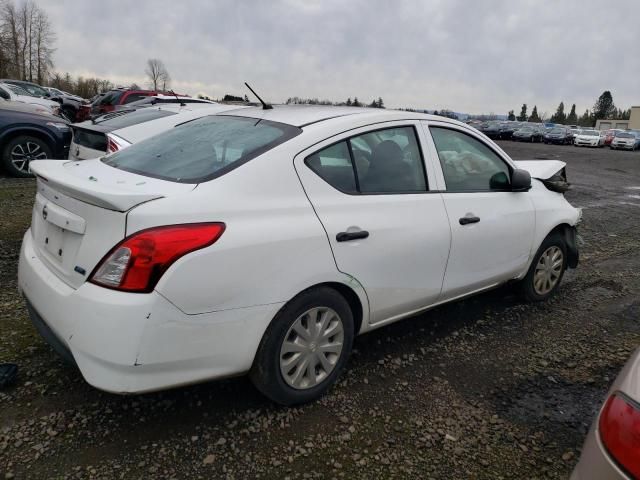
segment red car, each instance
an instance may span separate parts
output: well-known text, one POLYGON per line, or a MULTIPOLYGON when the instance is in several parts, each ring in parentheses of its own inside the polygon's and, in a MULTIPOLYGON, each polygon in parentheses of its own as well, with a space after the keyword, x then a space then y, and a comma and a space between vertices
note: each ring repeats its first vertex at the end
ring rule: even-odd
POLYGON ((152 95, 156 95, 161 92, 150 90, 113 89, 100 96, 90 104, 81 105, 77 113, 76 122, 87 120, 92 117, 113 111, 116 105, 121 105, 130 103, 152 95))
POLYGON ((610 129, 605 131, 605 136, 604 145, 610 146, 611 143, 615 137, 619 132, 623 132, 623 130, 619 129, 610 129))

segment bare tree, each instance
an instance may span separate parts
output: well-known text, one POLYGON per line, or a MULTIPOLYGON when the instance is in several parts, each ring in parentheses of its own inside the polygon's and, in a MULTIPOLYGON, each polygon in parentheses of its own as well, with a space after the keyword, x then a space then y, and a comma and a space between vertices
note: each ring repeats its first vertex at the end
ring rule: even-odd
POLYGON ((145 72, 149 79, 150 85, 153 90, 166 90, 170 84, 170 76, 162 60, 153 58, 147 60, 147 67, 145 72))
POLYGON ((17 7, 13 0, 0 0, 0 76, 8 76, 43 83, 47 76, 48 70, 53 67, 52 56, 55 37, 46 13, 32 0, 26 0, 21 3, 17 7))

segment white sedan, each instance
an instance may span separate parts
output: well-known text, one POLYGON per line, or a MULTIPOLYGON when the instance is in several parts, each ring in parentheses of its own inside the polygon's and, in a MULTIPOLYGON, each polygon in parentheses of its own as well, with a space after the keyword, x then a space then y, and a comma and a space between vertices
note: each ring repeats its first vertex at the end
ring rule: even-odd
POLYGON ((355 336, 441 304, 515 281, 528 301, 543 301, 556 291, 566 268, 578 266, 576 228, 581 212, 569 204, 561 192, 566 184, 564 163, 557 161, 514 161, 485 135, 459 122, 435 116, 377 109, 300 106, 277 106, 271 110, 252 107, 193 120, 106 157, 84 161, 34 161, 30 167, 37 176, 37 190, 31 227, 25 235, 19 262, 19 285, 36 328, 60 353, 76 363, 87 382, 108 392, 127 393, 151 391, 249 372, 256 387, 276 402, 291 405, 316 399, 334 383, 347 362, 355 336))
POLYGON ((17 85, 6 83, 0 83, 0 98, 6 100, 13 101, 35 105, 37 105, 47 109, 50 114, 57 115, 60 113, 60 104, 54 101, 32 95, 21 87, 17 85))
POLYGON ((584 129, 579 131, 574 137, 574 145, 577 147, 582 146, 599 147, 604 146, 605 137, 603 133, 597 130, 591 129, 584 129))

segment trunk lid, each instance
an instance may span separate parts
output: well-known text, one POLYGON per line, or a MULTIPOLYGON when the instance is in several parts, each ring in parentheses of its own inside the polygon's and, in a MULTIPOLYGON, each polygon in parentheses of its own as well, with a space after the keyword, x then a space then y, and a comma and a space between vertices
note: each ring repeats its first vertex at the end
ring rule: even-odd
POLYGON ((125 236, 127 212, 137 205, 156 199, 191 191, 195 185, 174 183, 146 177, 115 169, 97 160, 79 162, 46 160, 32 162, 30 166, 37 179, 37 192, 32 214, 31 233, 37 255, 55 275, 73 288, 77 288, 86 281, 94 268, 107 252, 125 236))

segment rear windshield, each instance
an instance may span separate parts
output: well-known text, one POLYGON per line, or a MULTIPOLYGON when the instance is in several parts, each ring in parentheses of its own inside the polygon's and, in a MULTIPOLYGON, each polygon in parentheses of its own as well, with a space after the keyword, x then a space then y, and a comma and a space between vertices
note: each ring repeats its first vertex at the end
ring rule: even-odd
POLYGON ((228 116, 209 116, 182 124, 168 131, 103 158, 103 162, 116 168, 151 177, 183 183, 198 183, 221 176, 248 161, 301 133, 299 128, 285 124, 252 118, 228 116))
POLYGON ((108 114, 102 117, 103 121, 99 120, 95 122, 101 126, 105 126, 115 130, 146 122, 176 114, 176 112, 157 109, 146 109, 131 112, 123 111, 114 113, 116 114, 108 114), (115 115, 110 118, 110 115, 115 115))
POLYGON ((103 96, 95 101, 94 104, 99 105, 116 105, 118 101, 124 92, 116 90, 108 92, 103 96))

